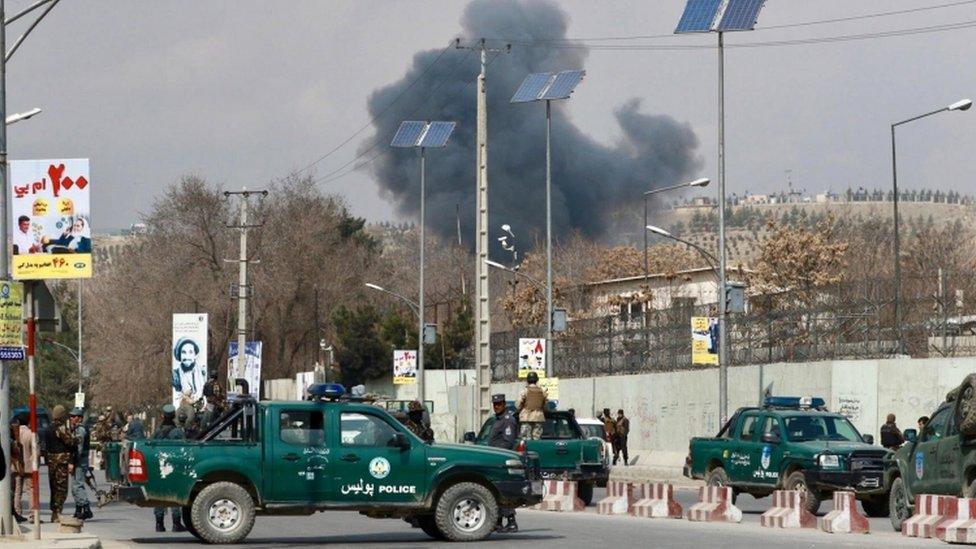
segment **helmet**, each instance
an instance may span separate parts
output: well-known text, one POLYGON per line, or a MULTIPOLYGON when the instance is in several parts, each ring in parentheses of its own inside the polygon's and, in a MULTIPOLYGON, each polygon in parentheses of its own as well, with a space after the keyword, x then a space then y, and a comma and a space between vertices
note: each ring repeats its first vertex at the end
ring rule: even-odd
POLYGON ((538 374, 533 371, 531 371, 527 374, 526 379, 527 383, 534 384, 532 383, 537 383, 539 380, 538 374))
POLYGON ((84 412, 82 408, 78 407, 73 407, 69 413, 69 417, 82 417, 84 416, 84 412))
POLYGON ((166 404, 162 406, 161 410, 164 416, 169 417, 175 417, 176 409, 172 404, 166 404))
POLYGON ((424 407, 418 400, 414 400, 408 403, 408 411, 411 412, 419 411, 423 411, 424 407))

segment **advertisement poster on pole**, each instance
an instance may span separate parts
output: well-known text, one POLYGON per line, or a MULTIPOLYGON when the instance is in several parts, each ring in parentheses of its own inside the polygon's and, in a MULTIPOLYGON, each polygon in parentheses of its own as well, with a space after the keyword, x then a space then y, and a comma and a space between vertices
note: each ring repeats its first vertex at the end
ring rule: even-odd
POLYGON ((172 403, 177 408, 185 401, 195 406, 203 397, 203 389, 207 379, 207 356, 208 342, 207 337, 208 317, 206 313, 173 314, 173 345, 171 353, 172 364, 171 369, 172 403))
POLYGON ((259 399, 259 393, 261 377, 262 342, 245 342, 245 359, 243 363, 243 368, 239 367, 238 360, 238 341, 231 341, 229 345, 228 363, 228 400, 233 401, 237 398, 236 379, 244 379, 247 384, 247 393, 255 399, 259 399))
POLYGON ((519 338, 519 345, 518 379, 524 379, 530 371, 536 372, 540 379, 545 378, 546 350, 546 340, 542 338, 519 338))
POLYGON ((417 352, 414 350, 394 350, 393 361, 394 385, 415 384, 417 375, 417 352))
POLYGON ((718 319, 715 317, 691 317, 692 344, 692 365, 719 365, 718 346, 718 319))
POLYGON ((24 287, 22 283, 3 281, 0 284, 0 360, 21 360, 25 359, 24 336, 24 287))
POLYGON ((300 372, 296 374, 295 378, 296 396, 297 400, 306 400, 307 396, 307 389, 314 383, 315 375, 314 370, 309 372, 300 372))
POLYGON ((92 238, 90 200, 90 185, 89 159, 56 159, 52 160, 20 160, 10 162, 10 207, 12 260, 10 266, 13 279, 22 280, 91 278, 92 274, 92 238))

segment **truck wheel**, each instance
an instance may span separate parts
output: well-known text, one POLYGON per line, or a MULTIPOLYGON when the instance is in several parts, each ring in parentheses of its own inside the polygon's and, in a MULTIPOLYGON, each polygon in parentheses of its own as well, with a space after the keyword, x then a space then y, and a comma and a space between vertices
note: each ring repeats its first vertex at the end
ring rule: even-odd
POLYGON ((589 506, 591 503, 593 498, 594 484, 592 481, 579 481, 577 485, 577 495, 583 502, 585 506, 589 506))
POLYGON ((446 538, 437 526, 434 515, 419 515, 415 517, 416 519, 416 525, 426 534, 432 538, 438 540, 445 540, 446 538))
POLYGON ((889 495, 889 519, 894 530, 901 531, 902 523, 906 520, 911 517, 912 513, 908 497, 907 489, 902 478, 898 477, 893 480, 889 495))
POLYGON ((869 517, 889 517, 889 503, 885 497, 881 496, 863 500, 861 501, 865 514, 869 517))
POLYGON ((821 499, 820 495, 811 490, 807 485, 804 473, 801 471, 796 471, 788 476, 785 484, 786 490, 806 491, 806 497, 805 508, 812 514, 816 514, 819 510, 821 503, 821 499))
POLYGON ((189 506, 181 507, 182 522, 187 531, 197 538, 203 541, 198 531, 194 528, 193 523, 191 519, 192 513, 192 508, 189 506))
POLYGON ((708 472, 705 481, 706 485, 715 487, 728 486, 729 482, 728 476, 723 467, 717 467, 708 472))
POLYGON ((254 525, 255 515, 254 502, 247 490, 235 483, 226 481, 209 484, 192 500, 190 519, 192 526, 204 542, 219 544, 227 544, 240 542, 248 535, 254 525))
POLYGON ((437 528, 448 541, 478 541, 487 537, 495 528, 498 518, 498 504, 492 492, 487 488, 479 484, 470 482, 461 482, 446 489, 437 500, 434 517, 437 528))

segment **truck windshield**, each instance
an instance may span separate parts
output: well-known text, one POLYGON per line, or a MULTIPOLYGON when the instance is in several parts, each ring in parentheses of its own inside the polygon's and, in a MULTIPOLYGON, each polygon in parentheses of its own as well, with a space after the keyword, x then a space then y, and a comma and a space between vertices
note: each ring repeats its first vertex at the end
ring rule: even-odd
POLYGON ((788 439, 795 442, 816 441, 843 441, 858 442, 862 440, 857 431, 845 417, 815 416, 810 416, 793 416, 784 418, 788 439))

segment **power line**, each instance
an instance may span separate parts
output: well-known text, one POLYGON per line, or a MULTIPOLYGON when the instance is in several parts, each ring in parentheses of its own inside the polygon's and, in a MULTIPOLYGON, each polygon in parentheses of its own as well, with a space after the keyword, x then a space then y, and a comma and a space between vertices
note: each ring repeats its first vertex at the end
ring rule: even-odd
POLYGON ((371 126, 391 108, 431 70, 452 46, 448 45, 424 69, 420 74, 388 104, 368 122, 343 141, 321 156, 298 171, 299 173, 307 170, 330 156, 348 143, 363 131, 371 126))
MULTIPOLYGON (((326 182, 336 179, 333 176, 340 172, 371 152, 375 148, 380 144, 385 135, 378 135, 373 142, 368 148, 337 168, 315 179, 315 183, 326 182)), ((469 49, 458 61, 419 105, 406 116, 412 117, 437 94, 437 93, 450 79, 457 70, 466 60, 471 53, 469 49)), ((362 164, 353 166, 352 170, 342 175, 346 175, 359 168, 362 164)), ((367 162, 368 163, 373 161, 380 155, 376 155, 367 162)))

